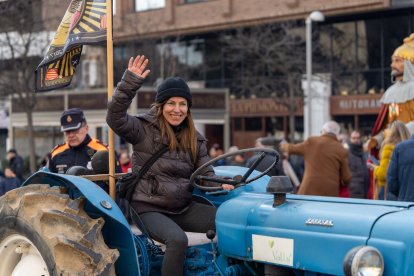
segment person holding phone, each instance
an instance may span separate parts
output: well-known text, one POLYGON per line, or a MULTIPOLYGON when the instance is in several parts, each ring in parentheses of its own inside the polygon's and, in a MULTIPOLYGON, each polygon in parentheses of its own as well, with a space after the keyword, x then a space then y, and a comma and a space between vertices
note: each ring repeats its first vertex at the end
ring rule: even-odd
MULTIPOLYGON (((374 180, 375 180, 374 191, 374 199, 386 200, 385 192, 387 188, 386 177, 389 164, 395 145, 402 141, 406 140, 410 137, 410 133, 404 123, 400 121, 395 121, 384 131, 385 138, 381 146, 379 156, 380 154, 380 160, 378 165, 371 163, 366 163, 369 169, 373 170, 374 180)), ((372 156, 371 161, 375 159, 372 156)))
POLYGON ((367 162, 367 165, 373 165, 378 166, 379 164, 379 160, 372 155, 369 155, 367 162))

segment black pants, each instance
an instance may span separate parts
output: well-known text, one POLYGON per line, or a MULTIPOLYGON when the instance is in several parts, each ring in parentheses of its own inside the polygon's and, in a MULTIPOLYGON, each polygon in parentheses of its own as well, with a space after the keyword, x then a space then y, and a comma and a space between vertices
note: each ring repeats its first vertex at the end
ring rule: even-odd
POLYGON ((154 212, 148 212, 140 215, 141 219, 147 230, 150 237, 166 245, 166 249, 161 270, 163 276, 178 276, 183 275, 183 269, 186 252, 188 245, 188 240, 185 231, 192 232, 206 233, 209 230, 215 230, 215 218, 216 208, 212 206, 194 202, 190 206, 188 210, 181 214, 177 215, 173 215, 154 212))

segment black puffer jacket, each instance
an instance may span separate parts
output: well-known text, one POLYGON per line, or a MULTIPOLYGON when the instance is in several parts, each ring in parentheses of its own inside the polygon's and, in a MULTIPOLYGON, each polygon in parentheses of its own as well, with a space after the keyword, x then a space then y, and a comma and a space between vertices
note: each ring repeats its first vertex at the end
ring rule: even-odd
MULTIPOLYGON (((142 179, 135 189, 132 200, 133 206, 137 207, 139 213, 154 211, 168 213, 181 213, 187 208, 191 201, 192 193, 192 187, 189 182, 190 175, 200 166, 209 160, 206 144, 206 140, 201 134, 197 133, 198 146, 197 157, 194 163, 192 160, 189 152, 177 151, 168 151, 157 160, 142 179)), ((133 145, 132 165, 132 171, 137 172, 145 163, 149 158, 161 148, 162 144, 168 144, 166 139, 162 140, 154 108, 148 112, 137 116, 132 116, 127 114, 127 110, 138 89, 140 88, 144 80, 127 70, 124 74, 122 79, 114 93, 112 100, 108 103, 107 122, 110 127, 120 136, 133 145)), ((214 172, 212 166, 205 173, 211 176, 214 172)))
POLYGON ((349 185, 349 198, 367 198, 369 185, 369 174, 368 170, 366 166, 366 159, 363 152, 362 145, 354 145, 350 143, 349 146, 349 154, 348 158, 350 171, 352 175, 352 179, 349 185))

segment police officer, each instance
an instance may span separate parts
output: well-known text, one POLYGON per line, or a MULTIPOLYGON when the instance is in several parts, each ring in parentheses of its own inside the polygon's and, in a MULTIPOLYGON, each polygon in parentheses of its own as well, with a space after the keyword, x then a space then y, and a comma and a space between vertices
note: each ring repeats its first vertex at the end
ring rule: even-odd
POLYGON ((57 146, 51 151, 51 158, 49 162, 49 171, 56 173, 65 173, 71 166, 82 166, 92 170, 90 159, 97 151, 104 150, 108 150, 107 146, 98 140, 89 136, 88 131, 88 126, 83 111, 79 108, 73 108, 64 111, 61 116, 60 120, 61 126, 61 131, 64 132, 65 139, 65 143, 57 146))

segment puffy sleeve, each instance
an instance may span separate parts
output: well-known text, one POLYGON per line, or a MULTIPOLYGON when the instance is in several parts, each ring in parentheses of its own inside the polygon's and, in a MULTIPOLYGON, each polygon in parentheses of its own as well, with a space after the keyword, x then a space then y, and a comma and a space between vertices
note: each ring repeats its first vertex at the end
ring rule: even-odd
MULTIPOLYGON (((196 170, 211 159, 208 153, 207 147, 205 139, 201 139, 199 138, 198 142, 198 146, 197 157, 195 161, 194 168, 196 170)), ((214 170, 212 165, 209 165, 202 173, 202 175, 209 176, 215 176, 214 170)), ((204 186, 214 187, 218 186, 217 187, 221 186, 221 184, 213 182, 204 181, 203 183, 200 183, 204 186)))
POLYGON ((139 77, 130 71, 126 70, 121 80, 118 84, 111 101, 108 102, 108 106, 106 120, 109 126, 115 133, 131 144, 135 144, 139 142, 140 137, 144 137, 144 135, 137 135, 143 132, 143 127, 139 119, 134 116, 129 115, 127 111, 138 89, 142 86, 144 79, 139 77))
POLYGON ((375 179, 379 180, 379 183, 385 183, 386 181, 386 177, 388 168, 393 150, 394 150, 394 145, 392 144, 385 144, 381 154, 379 165, 374 169, 374 175, 375 179))

